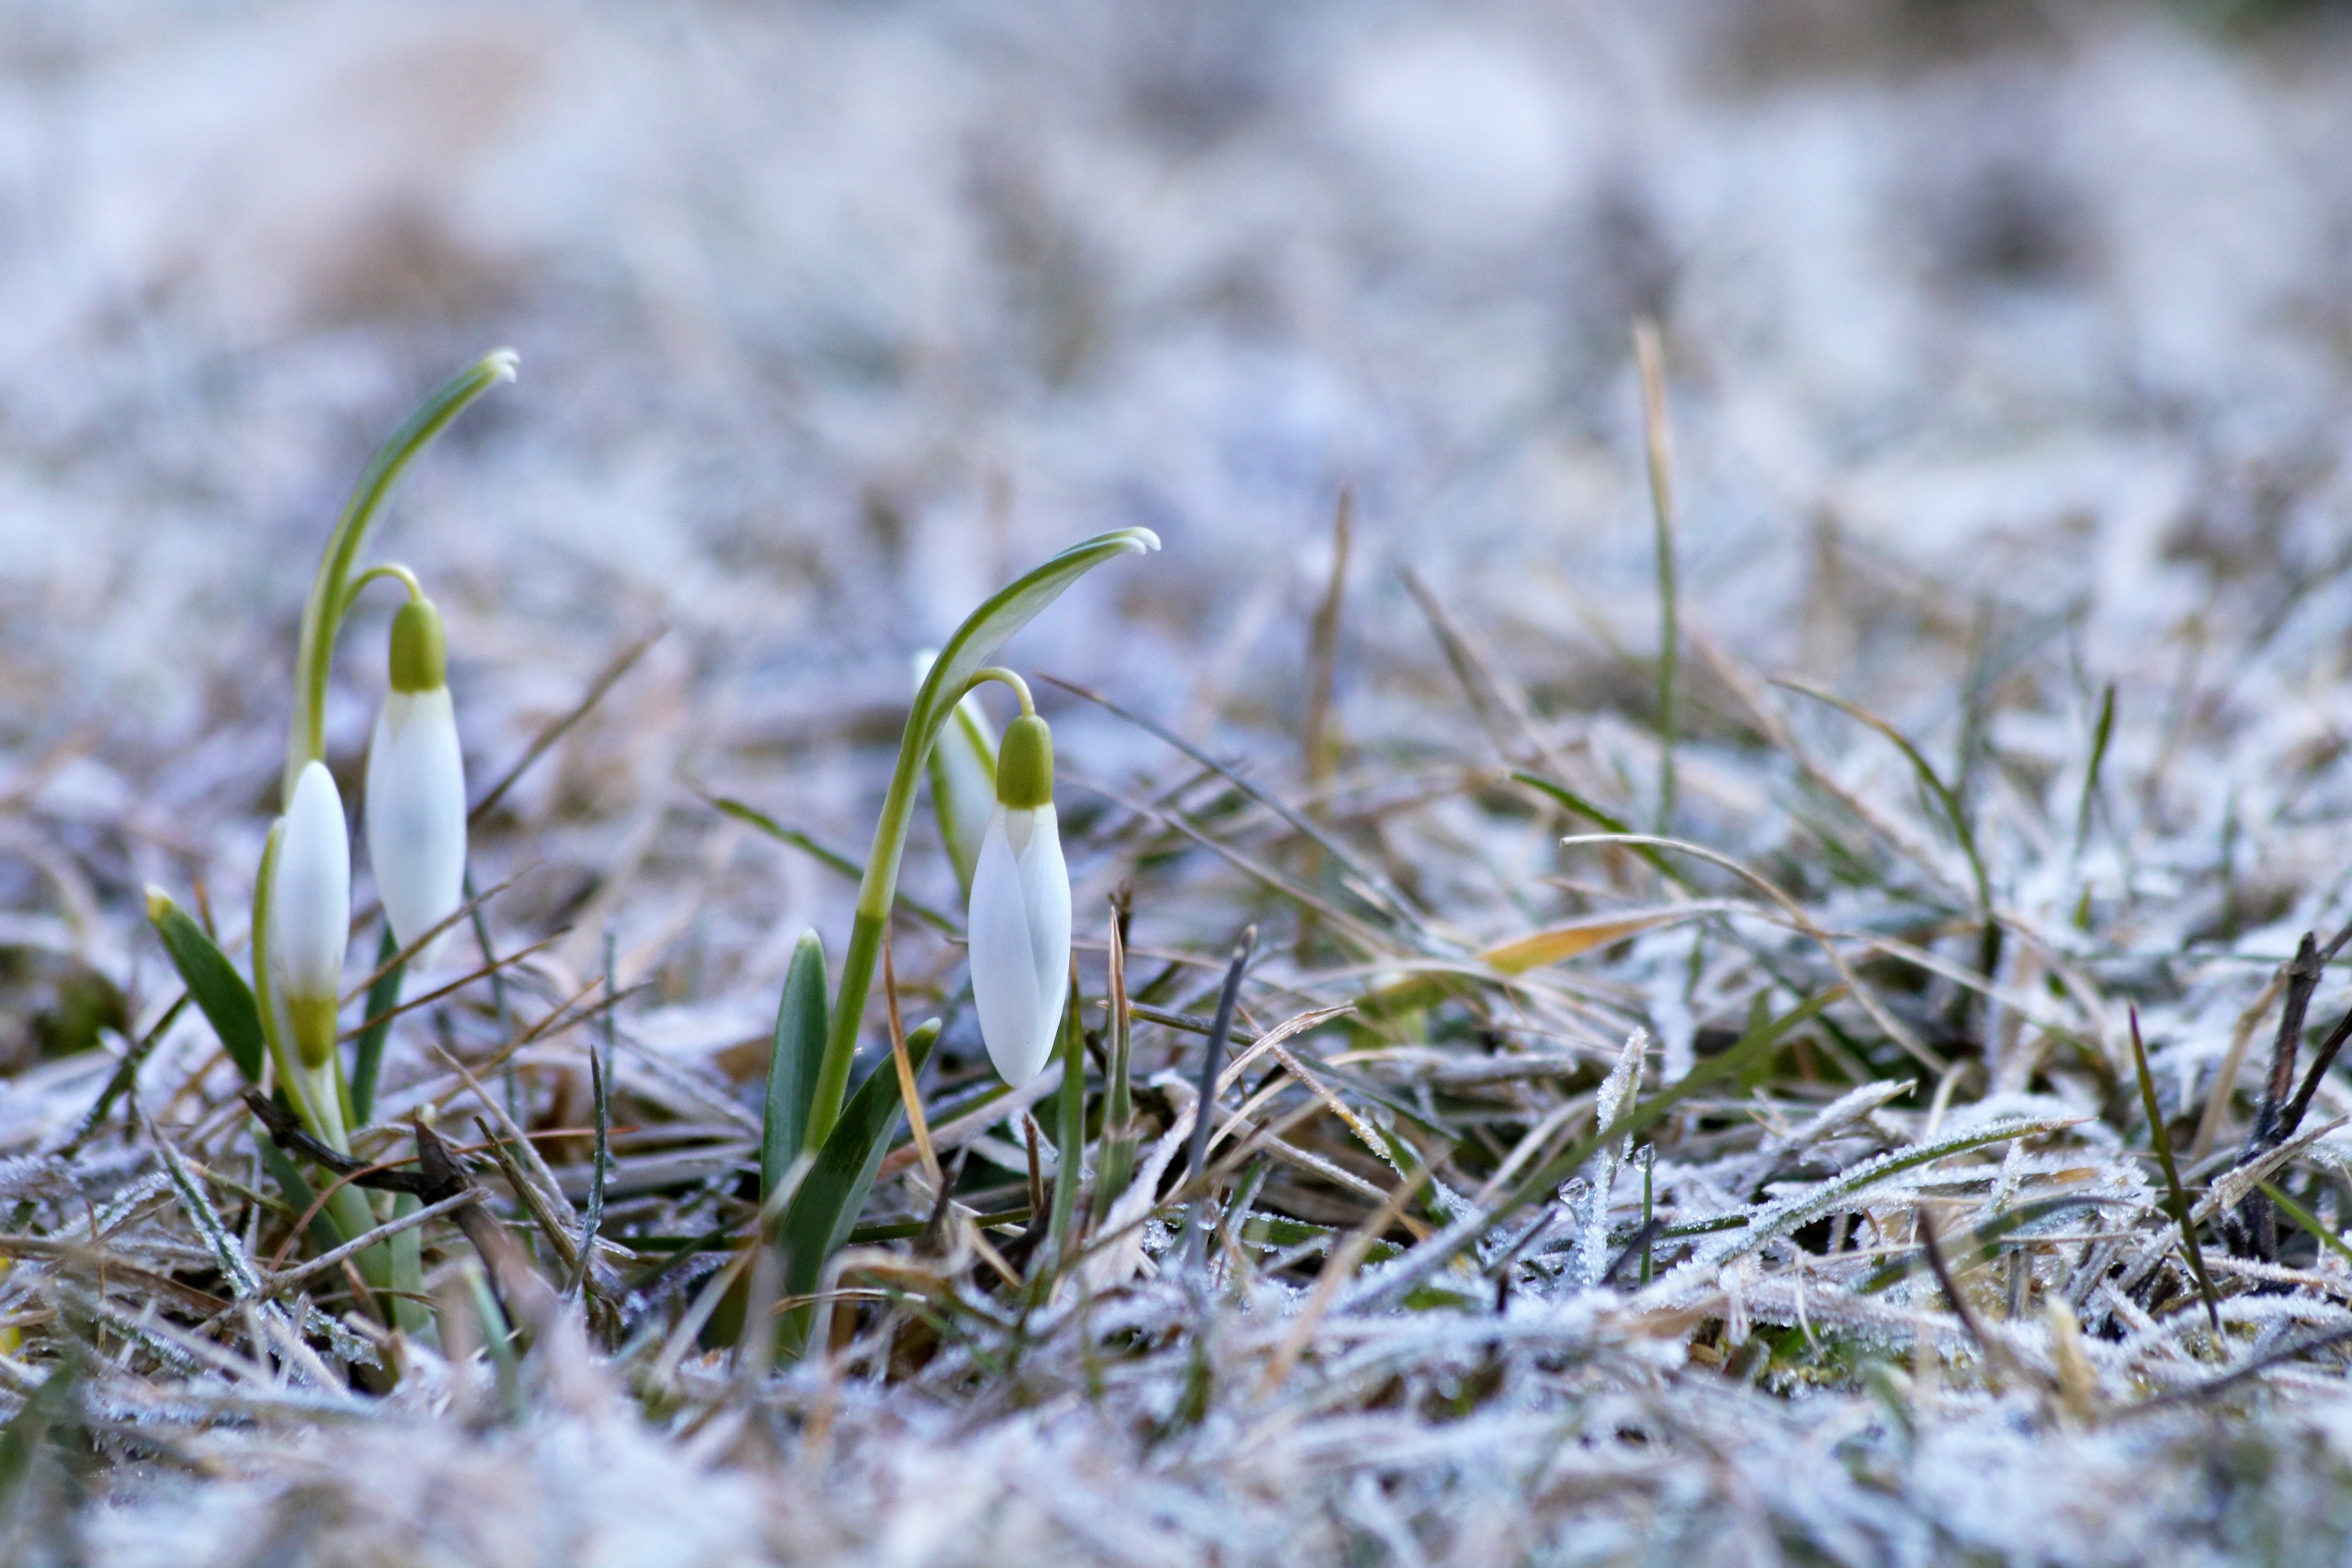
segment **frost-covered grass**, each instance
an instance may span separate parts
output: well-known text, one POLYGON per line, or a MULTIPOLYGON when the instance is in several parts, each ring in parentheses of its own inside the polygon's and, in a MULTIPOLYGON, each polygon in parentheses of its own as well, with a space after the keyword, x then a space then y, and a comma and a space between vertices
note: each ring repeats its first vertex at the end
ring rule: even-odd
MULTIPOLYGON (((2342 1562, 2352 1544, 2345 1075, 2322 1074, 2292 1131, 2260 1131, 2299 937, 2345 926, 2345 479, 2347 57, 2326 16, 2243 11, 2225 29, 2128 6, 1695 6, 1200 7, 1151 22, 1118 5, 566 13, 137 4, 9 12, 0 222, 0 685, 7 817, 0 823, 0 1332, 7 1561, 152 1563, 2342 1562), (395 1024, 366 1159, 405 1160, 429 1110, 496 1220, 425 1224, 431 1332, 389 1333, 262 1168, 240 1080, 146 927, 140 889, 161 885, 241 955, 255 863, 278 795, 297 616, 329 517, 369 447, 440 373, 511 339, 524 376, 419 466, 383 536, 436 589, 476 797, 529 759, 473 841, 495 989, 467 931, 407 994, 467 982, 395 1024), (1053 549, 1126 523, 1158 529, 1167 549, 1083 585, 1006 650, 1055 723, 1089 1047, 1074 1244, 1053 1247, 1057 1073, 1008 1115, 969 1015, 956 879, 926 822, 910 847, 891 956, 905 1021, 946 1020, 920 1089, 956 1203, 941 1209, 904 1128, 792 1360, 737 1349, 726 1270, 764 1300, 754 1236, 765 1042, 799 931, 840 944, 898 726, 910 654, 1053 549), (1680 574, 1674 806, 1663 810, 1658 601, 1631 321, 1664 321, 1680 574), (1124 889, 1137 1184, 1118 1209, 1089 1195, 1112 1152, 1111 917, 1124 889), (1253 924, 1206 1183, 1187 1182, 1206 1016, 1253 924), (610 1043, 612 1152, 594 1267, 572 1289, 593 1180, 591 1052, 610 1043), (524 1331, 514 1357, 484 1349, 478 1278, 524 1331), (2207 1301, 2155 1152, 2159 1131, 2188 1194, 2207 1301), (2263 1225, 2254 1172, 2310 1216, 2263 1225)), ((383 639, 363 608, 325 712, 327 761, 355 795, 383 639)), ((2337 966, 2318 973, 2284 1096, 2351 1004, 2337 966)), ((858 1069, 891 1070, 878 996, 858 1069)))

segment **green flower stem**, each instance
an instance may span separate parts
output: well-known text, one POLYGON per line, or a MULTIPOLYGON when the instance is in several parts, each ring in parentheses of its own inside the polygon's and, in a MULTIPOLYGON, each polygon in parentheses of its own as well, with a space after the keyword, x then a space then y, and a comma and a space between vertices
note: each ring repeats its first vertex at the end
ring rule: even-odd
POLYGON ((299 774, 307 762, 322 759, 325 700, 335 636, 358 584, 352 581, 353 568, 378 510, 407 465, 473 401, 495 384, 514 379, 519 356, 502 348, 489 353, 438 388, 376 452, 362 476, 327 544, 301 620, 296 670, 296 708, 289 732, 283 788, 289 801, 299 774))
POLYGON ((898 765, 894 771, 860 889, 836 1000, 809 1115, 803 1148, 813 1153, 821 1149, 837 1120, 845 1093, 863 1013, 878 962, 914 799, 914 782, 929 746, 917 749, 902 745, 898 765))
POLYGON ((426 596, 414 573, 407 566, 395 563, 384 563, 369 568, 352 582, 344 596, 346 609, 363 589, 373 582, 387 578, 397 580, 406 588, 411 599, 421 599, 426 596))
POLYGON ((1008 686, 1017 696, 1022 717, 1035 717, 1035 710, 1031 691, 1024 679, 1015 672, 1001 667, 984 667, 974 673, 958 696, 958 701, 986 681, 995 681, 1008 686))

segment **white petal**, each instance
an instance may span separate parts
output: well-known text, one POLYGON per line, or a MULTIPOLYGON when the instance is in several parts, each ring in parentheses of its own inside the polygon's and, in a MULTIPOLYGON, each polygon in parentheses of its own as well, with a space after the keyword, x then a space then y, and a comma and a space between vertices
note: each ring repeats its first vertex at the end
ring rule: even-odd
POLYGON ((1008 1085, 1017 1088, 1032 1080, 1045 1065, 1052 1045, 1051 1026, 1042 1018, 1045 1004, 1037 984, 1038 966, 1019 868, 1007 832, 1006 813, 1000 807, 992 814, 983 835, 969 905, 967 932, 975 1010, 992 1065, 1008 1085))
POLYGON ((1072 897, 1054 806, 1049 804, 1026 812, 1007 812, 1008 817, 1027 816, 1032 819, 1026 844, 1016 855, 1015 866, 1030 931, 1030 945, 1042 1006, 1040 1064, 1051 1052, 1067 999, 1070 956, 1072 897))
POLYGON ((340 993, 350 916, 350 858, 347 824, 337 787, 324 765, 313 760, 302 770, 286 816, 286 827, 275 864, 270 914, 272 957, 290 997, 336 997, 340 993))
MULTIPOLYGON (((460 907, 467 853, 467 802, 461 754, 449 692, 441 687, 428 691, 389 694, 376 721, 368 756, 365 827, 371 865, 394 939, 404 948, 460 907)), ((428 966, 434 953, 430 949, 415 961, 419 967, 428 966)))

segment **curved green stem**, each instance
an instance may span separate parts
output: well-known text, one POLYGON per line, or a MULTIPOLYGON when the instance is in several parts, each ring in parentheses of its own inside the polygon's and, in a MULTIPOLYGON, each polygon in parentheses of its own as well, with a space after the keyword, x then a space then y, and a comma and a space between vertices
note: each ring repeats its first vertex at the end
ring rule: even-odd
POLYGON ((404 585, 411 599, 422 599, 425 597, 420 583, 412 571, 404 565, 395 563, 385 563, 369 568, 352 582, 344 596, 346 607, 373 581, 387 578, 395 579, 404 585))
POLYGON ((958 696, 958 700, 985 682, 995 681, 1008 686, 1016 695, 1023 717, 1034 717, 1035 710, 1031 691, 1024 679, 1015 672, 1001 667, 986 667, 975 671, 958 696))
POLYGON ((514 379, 518 358, 512 350, 499 349, 488 354, 437 389, 377 451, 363 472, 327 544, 301 620, 296 669, 296 705, 289 733, 283 787, 285 798, 290 801, 297 778, 307 762, 322 759, 325 698, 335 636, 358 584, 352 582, 352 570, 377 512, 407 464, 471 403, 496 384, 514 379))

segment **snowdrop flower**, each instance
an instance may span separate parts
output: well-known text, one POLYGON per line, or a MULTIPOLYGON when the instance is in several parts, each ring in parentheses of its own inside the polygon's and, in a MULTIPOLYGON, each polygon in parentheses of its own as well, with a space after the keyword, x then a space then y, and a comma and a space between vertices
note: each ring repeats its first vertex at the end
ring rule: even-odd
POLYGON ((1066 998, 1070 953, 1071 895, 1052 797, 1053 760, 1050 731, 1043 720, 1026 713, 1009 726, 999 751, 995 778, 997 804, 986 825, 971 882, 967 931, 974 1004, 991 1060, 1004 1081, 1016 1089, 1042 1071, 1052 1052, 1066 998))
MULTIPOLYGON (((370 746, 366 778, 365 823, 369 858, 394 940, 405 949, 461 907, 467 850, 467 795, 459 744, 446 676, 446 653, 440 616, 429 598, 412 596, 395 615, 391 632, 390 691, 377 718, 370 746)), ((446 933, 412 961, 421 967, 429 965, 446 933)))
POLYGON ((313 760, 303 767, 287 812, 272 877, 268 934, 272 979, 304 1065, 316 1071, 332 1057, 350 915, 350 856, 346 818, 335 783, 323 763, 313 760))

